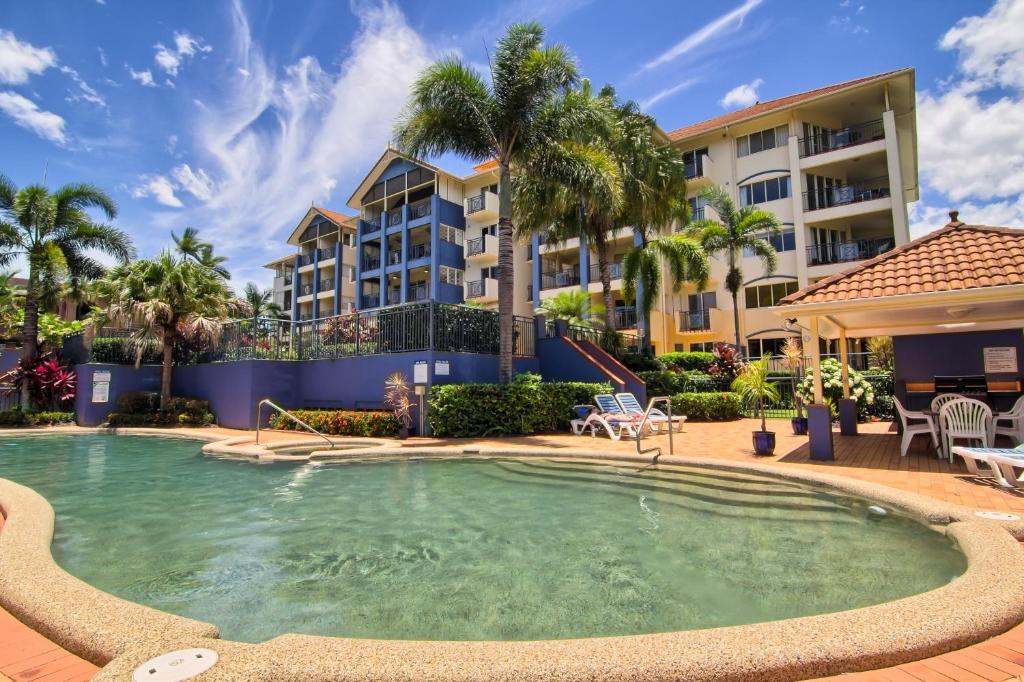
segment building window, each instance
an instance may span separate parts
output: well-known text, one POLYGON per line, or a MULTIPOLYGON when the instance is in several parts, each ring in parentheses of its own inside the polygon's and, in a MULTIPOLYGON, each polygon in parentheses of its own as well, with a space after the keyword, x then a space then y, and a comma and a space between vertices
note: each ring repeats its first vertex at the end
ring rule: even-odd
POLYGON ((444 224, 440 224, 440 238, 441 240, 456 244, 461 246, 463 244, 464 232, 462 229, 457 228, 444 224))
POLYGON ((703 167, 703 157, 708 154, 708 147, 698 149, 689 151, 683 153, 682 158, 685 168, 685 174, 686 178, 695 178, 704 176, 703 167))
POLYGON ((462 286, 463 282, 463 272, 462 270, 442 265, 439 269, 439 275, 441 283, 445 283, 457 286, 462 286))
POLYGON ((788 125, 782 125, 777 127, 764 130, 737 138, 737 156, 741 157, 786 145, 788 138, 788 125))
POLYGON ((740 186, 740 205, 745 206, 764 203, 790 197, 790 176, 786 175, 740 186))
POLYGON ((797 281, 788 281, 783 283, 749 286, 745 288, 745 301, 747 309, 762 308, 775 306, 779 300, 797 291, 799 287, 797 281))
POLYGON ((354 283, 356 280, 356 267, 349 265, 345 265, 344 270, 346 274, 347 280, 350 283, 354 283))
POLYGON ((487 279, 489 278, 498 279, 500 271, 500 268, 496 266, 491 267, 481 268, 481 279, 487 279))
POLYGON ((343 246, 348 247, 355 247, 355 234, 350 232, 342 232, 342 240, 343 246))
POLYGON ((747 344, 747 356, 750 358, 761 358, 768 354, 775 356, 780 356, 783 347, 788 339, 788 337, 780 338, 748 339, 747 344))
MULTIPOLYGON (((767 233, 758 234, 757 237, 769 241, 773 247, 778 252, 791 251, 795 250, 795 233, 793 228, 784 228, 779 235, 770 237, 767 233)), ((752 249, 744 247, 744 257, 751 257, 755 255, 752 249)))
POLYGON ((713 352, 714 348, 716 342, 698 342, 694 343, 689 343, 689 352, 713 352))
POLYGON ((673 349, 674 347, 674 352, 683 352, 684 350, 684 344, 680 343, 675 343, 673 349))

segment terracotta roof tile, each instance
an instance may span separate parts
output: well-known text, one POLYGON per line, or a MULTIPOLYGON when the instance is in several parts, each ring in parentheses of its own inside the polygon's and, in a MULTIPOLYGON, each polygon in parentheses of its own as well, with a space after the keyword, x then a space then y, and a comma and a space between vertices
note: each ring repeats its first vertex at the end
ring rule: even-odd
POLYGON ((952 221, 944 227, 838 274, 823 279, 781 300, 779 305, 787 305, 852 300, 909 294, 1004 286, 1024 283, 1024 229, 966 224, 952 221))
POLYGON ((314 209, 328 219, 340 225, 352 219, 355 216, 350 216, 323 208, 314 206, 314 209))
POLYGON ((807 100, 859 86, 874 81, 885 79, 906 70, 902 69, 860 78, 764 102, 759 102, 747 108, 735 111, 671 131, 667 135, 670 140, 675 141, 701 134, 718 128, 737 123, 793 106, 807 100))

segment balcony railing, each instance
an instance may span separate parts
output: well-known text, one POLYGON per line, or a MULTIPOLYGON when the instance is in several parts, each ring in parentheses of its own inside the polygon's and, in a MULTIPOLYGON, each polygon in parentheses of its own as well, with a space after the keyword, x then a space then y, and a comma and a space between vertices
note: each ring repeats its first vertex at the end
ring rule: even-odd
POLYGON ((319 285, 319 291, 321 292, 334 290, 334 279, 321 279, 319 285))
POLYGON ((428 242, 409 247, 409 260, 413 260, 421 258, 429 257, 431 253, 430 245, 428 242))
POLYGON ((880 177, 848 185, 840 185, 803 192, 804 208, 806 212, 889 197, 890 191, 887 177, 880 177))
POLYGON ((422 284, 410 285, 409 290, 409 295, 408 299, 410 302, 423 301, 429 299, 429 284, 424 283, 422 284))
POLYGON ((306 284, 302 285, 300 289, 301 295, 309 295, 313 294, 313 284, 306 284))
POLYGON ((866 239, 842 242, 837 242, 814 245, 807 247, 807 262, 810 266, 849 262, 869 259, 893 249, 895 245, 894 237, 883 237, 885 238, 866 239))
POLYGON ((615 329, 633 329, 637 327, 638 321, 638 315, 635 306, 621 306, 614 309, 614 319, 615 329))
POLYGON ((335 250, 332 248, 321 248, 317 250, 320 260, 325 260, 330 259, 335 257, 335 250))
POLYGON ((580 273, 577 267, 566 271, 542 273, 541 278, 541 289, 544 290, 563 287, 579 285, 581 282, 580 273))
POLYGON ((402 207, 390 211, 386 214, 387 226, 390 227, 402 224, 402 207))
POLYGON ((401 263, 401 252, 402 251, 398 250, 388 252, 388 265, 396 265, 401 263))
POLYGON ((484 210, 486 206, 486 194, 481 194, 479 195, 468 197, 467 214, 470 214, 484 210))
POLYGON ((364 306, 368 308, 374 308, 380 306, 380 298, 379 294, 365 294, 363 297, 364 306))
POLYGON ((379 255, 375 257, 364 257, 362 262, 363 270, 374 270, 380 268, 380 260, 379 255))
POLYGON ((682 332, 709 330, 711 326, 710 321, 710 308, 705 310, 687 311, 679 311, 679 330, 682 332))
POLYGON ((401 301, 401 293, 399 289, 389 289, 387 296, 387 301, 389 305, 398 305, 401 301))
POLYGON ((293 276, 291 275, 287 275, 283 277, 283 286, 289 286, 292 284, 293 280, 293 276))
POLYGON ((465 243, 465 256, 469 257, 482 254, 484 250, 484 238, 482 237, 468 240, 465 243))
POLYGON ((486 295, 486 290, 487 278, 483 279, 466 282, 466 299, 480 298, 486 295))
POLYGON ((300 267, 312 264, 314 261, 314 253, 311 252, 306 254, 302 254, 300 257, 300 267))
POLYGON ((361 232, 364 234, 369 234, 380 230, 380 217, 375 217, 373 218, 364 218, 361 227, 361 232))
POLYGON ((836 130, 821 132, 799 140, 800 157, 805 157, 866 143, 877 140, 884 139, 884 127, 880 118, 872 121, 857 124, 836 130))
MULTIPOLYGON (((610 280, 622 279, 622 262, 614 262, 609 265, 610 280)), ((589 281, 600 283, 601 279, 600 267, 600 263, 591 263, 589 271, 589 281)))
POLYGON ((431 214, 431 200, 428 198, 409 205, 409 219, 411 220, 427 216, 431 214))

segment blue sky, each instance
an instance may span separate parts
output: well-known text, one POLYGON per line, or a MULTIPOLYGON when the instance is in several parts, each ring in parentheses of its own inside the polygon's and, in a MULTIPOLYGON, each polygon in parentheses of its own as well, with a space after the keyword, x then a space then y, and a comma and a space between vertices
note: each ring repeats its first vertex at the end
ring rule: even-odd
MULTIPOLYGON (((508 22, 536 18, 577 56, 583 73, 596 83, 613 83, 624 97, 635 99, 668 130, 763 100, 900 67, 916 67, 922 200, 911 208, 914 235, 941 225, 949 207, 958 206, 965 221, 1024 226, 1024 0, 895 2, 876 0, 731 0, 720 2, 562 0, 557 3, 529 0, 500 3, 428 0, 398 3, 326 0, 145 3, 126 0, 0 0, 0 171, 20 185, 41 181, 46 167, 48 185, 87 180, 110 190, 121 208, 116 224, 131 233, 145 256, 168 244, 170 231, 194 225, 229 258, 236 287, 251 279, 267 285, 271 276, 260 265, 289 251, 284 240, 311 202, 339 210, 388 140, 392 122, 417 71, 439 55, 457 50, 470 63, 485 64, 487 51, 508 22)), ((442 159, 452 172, 465 172, 470 164, 457 159, 442 159)))

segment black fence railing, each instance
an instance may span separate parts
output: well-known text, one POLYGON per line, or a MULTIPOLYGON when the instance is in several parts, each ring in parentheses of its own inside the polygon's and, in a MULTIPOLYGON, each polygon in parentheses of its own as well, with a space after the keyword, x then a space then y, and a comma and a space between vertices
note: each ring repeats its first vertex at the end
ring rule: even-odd
POLYGON ((541 289, 543 290, 571 286, 577 286, 581 283, 580 272, 578 268, 556 272, 541 273, 541 289))
POLYGON ((400 207, 387 212, 386 217, 387 226, 390 227, 400 225, 403 219, 403 209, 400 207))
POLYGON ((679 332, 705 331, 711 329, 710 309, 690 311, 679 311, 679 332))
POLYGON ((312 264, 314 262, 315 256, 313 252, 308 253, 300 255, 300 267, 303 266, 312 264))
POLYGON ((374 270, 380 267, 380 256, 368 256, 363 258, 362 266, 365 271, 374 270))
POLYGON ((319 283, 319 291, 321 292, 334 290, 334 284, 335 284, 333 279, 321 279, 319 283))
POLYGON ((389 265, 396 265, 401 263, 401 250, 395 250, 393 251, 389 251, 388 254, 387 261, 389 265))
MULTIPOLYGON (((427 302, 407 304, 318 319, 294 321, 266 318, 236 320, 224 324, 217 334, 186 339, 175 345, 174 364, 180 365, 260 359, 273 360, 310 360, 431 350, 449 352, 498 354, 500 349, 498 312, 460 305, 427 302)), ((159 364, 162 360, 162 351, 158 340, 134 338, 131 331, 99 330, 87 354, 90 362, 132 365, 139 358, 143 364, 159 364)), ((516 316, 514 324, 514 354, 520 357, 535 356, 535 331, 533 318, 516 316)))
POLYGON ((420 218, 430 215, 432 210, 432 203, 429 198, 410 204, 409 207, 409 220, 420 218))
POLYGON ((798 140, 800 156, 805 157, 866 143, 877 140, 884 139, 884 127, 881 118, 862 123, 835 130, 826 130, 798 140))
MULTIPOLYGON (((601 347, 604 333, 603 329, 574 325, 566 325, 565 336, 575 341, 585 340, 601 347)), ((626 331, 618 330, 617 332, 623 349, 630 352, 639 352, 641 341, 639 334, 626 331)), ((545 337, 550 338, 557 336, 557 328, 554 322, 548 321, 545 327, 545 337)))
POLYGON ((803 193, 804 211, 812 211, 889 197, 890 193, 887 177, 879 177, 852 184, 814 189, 803 193))
POLYGON ((362 234, 370 234, 380 230, 380 218, 378 217, 368 219, 364 218, 360 226, 360 230, 362 234))
POLYGON ((850 241, 818 244, 807 247, 807 264, 811 266, 850 262, 869 259, 891 250, 895 247, 895 241, 893 237, 866 239, 850 241))
MULTIPOLYGON (((621 279, 623 270, 622 262, 614 262, 609 264, 609 270, 610 280, 621 279)), ((589 282, 601 282, 600 263, 591 263, 589 270, 589 282)))
POLYGON ((480 237, 465 241, 465 256, 469 257, 481 254, 484 252, 484 237, 480 237))
POLYGON ((466 288, 465 297, 468 299, 483 297, 486 293, 486 280, 483 279, 466 282, 466 288))
POLYGON ((408 259, 413 260, 421 258, 429 257, 431 253, 430 243, 422 243, 409 247, 409 252, 408 259))
POLYGON ((429 299, 430 295, 430 291, 429 284, 423 283, 424 284, 409 285, 408 300, 411 301, 424 301, 429 299))
POLYGON ((638 314, 635 306, 619 306, 614 309, 613 314, 615 327, 617 330, 632 329, 636 328, 638 324, 638 314))
POLYGON ((390 289, 387 293, 387 299, 388 305, 398 305, 401 301, 401 293, 399 289, 390 289))
POLYGON ((486 199, 485 195, 481 194, 480 195, 470 196, 467 202, 467 214, 469 214, 481 211, 486 207, 486 199))

